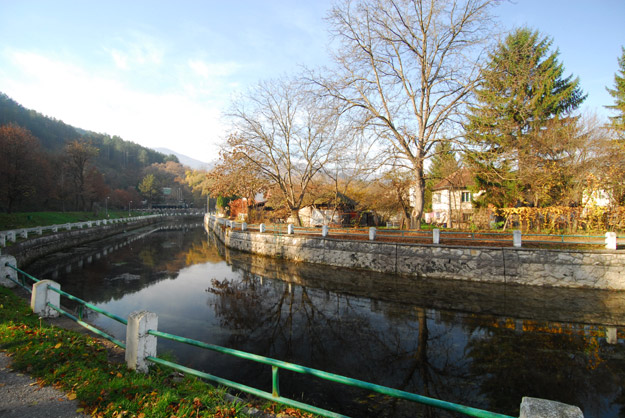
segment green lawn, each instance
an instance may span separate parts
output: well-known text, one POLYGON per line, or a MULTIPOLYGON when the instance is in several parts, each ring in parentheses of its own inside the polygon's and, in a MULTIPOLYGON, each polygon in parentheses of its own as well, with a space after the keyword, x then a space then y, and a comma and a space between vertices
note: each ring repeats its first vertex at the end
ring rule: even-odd
MULTIPOLYGON (((0 230, 7 230, 59 224, 82 222, 92 220, 107 219, 104 210, 99 213, 95 214, 92 212, 23 212, 7 214, 8 213, 0 213, 0 230)), ((108 211, 109 218, 119 218, 128 216, 128 211, 108 211)))

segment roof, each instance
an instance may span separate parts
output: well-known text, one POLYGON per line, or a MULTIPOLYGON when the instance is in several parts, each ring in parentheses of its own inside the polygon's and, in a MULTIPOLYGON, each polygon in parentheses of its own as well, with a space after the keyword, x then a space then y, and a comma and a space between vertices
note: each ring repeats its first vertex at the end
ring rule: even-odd
POLYGON ((356 206, 357 202, 340 192, 336 193, 332 192, 328 192, 321 195, 316 198, 313 202, 313 206, 334 206, 336 202, 340 207, 348 207, 352 208, 356 206))
POLYGON ((438 183, 434 185, 433 190, 435 191, 439 190, 458 189, 466 189, 474 184, 474 178, 472 173, 469 169, 465 168, 461 168, 445 178, 438 183))

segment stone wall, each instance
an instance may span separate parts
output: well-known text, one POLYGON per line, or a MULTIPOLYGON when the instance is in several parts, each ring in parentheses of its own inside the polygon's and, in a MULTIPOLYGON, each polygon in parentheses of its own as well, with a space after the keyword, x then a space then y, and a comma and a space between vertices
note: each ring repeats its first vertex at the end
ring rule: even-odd
POLYGON ((474 247, 358 241, 295 235, 282 235, 236 230, 226 227, 217 218, 205 216, 205 226, 213 231, 227 247, 256 254, 302 262, 314 263, 416 277, 478 281, 483 282, 540 286, 625 290, 625 253, 621 251, 581 251, 511 248, 474 247))
POLYGON ((61 231, 48 235, 29 239, 15 244, 4 249, 4 253, 15 256, 19 268, 26 266, 35 260, 43 256, 57 252, 62 251, 93 241, 98 240, 130 230, 140 228, 158 222, 162 222, 163 218, 148 218, 121 224, 117 223, 98 226, 86 229, 76 229, 68 231, 61 231))

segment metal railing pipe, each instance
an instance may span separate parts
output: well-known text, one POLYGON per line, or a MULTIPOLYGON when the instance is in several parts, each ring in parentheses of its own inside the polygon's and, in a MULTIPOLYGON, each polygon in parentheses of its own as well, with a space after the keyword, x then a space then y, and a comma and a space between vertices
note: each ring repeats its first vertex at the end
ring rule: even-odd
POLYGON ((59 289, 49 286, 48 285, 48 289, 49 289, 59 294, 68 298, 69 299, 80 303, 86 307, 94 311, 102 314, 127 326, 128 321, 124 318, 104 310, 81 299, 59 289))
POLYGON ((77 318, 73 315, 59 307, 56 306, 51 303, 47 303, 47 305, 61 314, 67 317, 76 322, 85 328, 96 334, 101 336, 112 342, 118 346, 124 349, 126 348, 125 343, 116 339, 110 335, 77 318))
POLYGON ((150 356, 146 358, 151 362, 172 368, 191 375, 212 381, 225 386, 231 387, 267 400, 289 405, 308 412, 330 418, 348 418, 350 417, 310 405, 291 399, 278 396, 277 398, 272 394, 259 389, 235 382, 206 373, 155 357, 150 356))
POLYGON ((404 399, 446 410, 462 413, 470 416, 484 418, 511 418, 509 416, 440 400, 395 389, 372 383, 291 363, 237 350, 214 345, 191 339, 155 330, 149 330, 148 334, 187 344, 238 357, 281 368, 302 374, 314 376, 326 380, 350 386, 368 390, 397 398, 404 399))

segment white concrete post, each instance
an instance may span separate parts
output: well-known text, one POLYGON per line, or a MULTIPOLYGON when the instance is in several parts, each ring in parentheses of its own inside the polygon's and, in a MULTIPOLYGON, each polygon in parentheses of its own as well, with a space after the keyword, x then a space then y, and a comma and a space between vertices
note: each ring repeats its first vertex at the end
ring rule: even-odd
POLYGON ((322 237, 327 237, 329 232, 329 228, 328 225, 323 225, 322 228, 322 237))
POLYGON ((55 305, 60 307, 60 294, 51 290, 50 288, 60 289, 60 284, 51 280, 42 280, 33 284, 31 299, 31 308, 33 312, 44 318, 59 316, 59 312, 49 306, 48 303, 55 305))
POLYGON ((241 225, 241 229, 242 231, 246 231, 247 229, 247 223, 245 222, 244 221, 241 225))
POLYGON ((374 241, 376 237, 376 228, 374 227, 370 227, 369 230, 369 240, 374 241))
POLYGON ((15 242, 16 240, 16 235, 15 231, 9 231, 7 234, 7 240, 11 242, 15 242))
POLYGON ((584 417, 583 413, 579 407, 558 402, 543 399, 527 397, 523 397, 521 405, 519 418, 548 418, 552 417, 565 418, 582 418, 584 417))
POLYGON ((73 226, 69 223, 68 222, 65 226, 66 230, 70 231, 72 227, 73 226))
POLYGON ((288 224, 287 229, 287 234, 294 234, 294 225, 292 224, 288 224))
POLYGON ((24 239, 27 239, 28 237, 28 231, 25 229, 24 229, 20 231, 20 237, 24 239))
POLYGON ((43 228, 42 227, 38 227, 36 233, 37 231, 37 234, 41 236, 43 232, 43 228))
POLYGON ((605 235, 605 239, 606 249, 616 250, 617 248, 617 236, 616 232, 606 232, 605 235))
POLYGON ((0 234, 0 247, 5 247, 6 245, 6 238, 4 234, 0 234))
POLYGON ((92 222, 88 221, 87 224, 87 225, 90 229, 92 226, 92 222))
POLYGON ((522 235, 520 230, 514 230, 513 233, 513 246, 516 247, 521 247, 522 245, 522 235))
POLYGON ((618 343, 617 328, 615 327, 606 327, 606 342, 609 344, 614 345, 618 343))
POLYGON ((128 368, 144 373, 148 373, 148 365, 146 357, 151 356, 156 356, 157 348, 157 337, 148 334, 148 330, 157 330, 158 322, 158 318, 156 314, 148 311, 135 311, 130 314, 127 325, 125 358, 128 368))
POLYGON ((58 225, 57 227, 56 225, 52 227, 52 231, 53 233, 57 233, 58 231, 58 225))
POLYGON ((266 229, 266 227, 264 223, 261 223, 259 226, 260 233, 265 233, 266 229))
POLYGON ((100 226, 101 222, 102 221, 98 220, 95 222, 96 226, 100 226))
POLYGON ((432 238, 433 240, 433 244, 439 244, 440 242, 440 229, 436 228, 434 229, 433 230, 432 238))
POLYGON ((0 285, 4 287, 11 288, 17 285, 12 279, 16 281, 18 280, 18 275, 16 271, 6 266, 7 263, 14 266, 18 266, 17 265, 15 257, 8 255, 0 255, 0 285))

